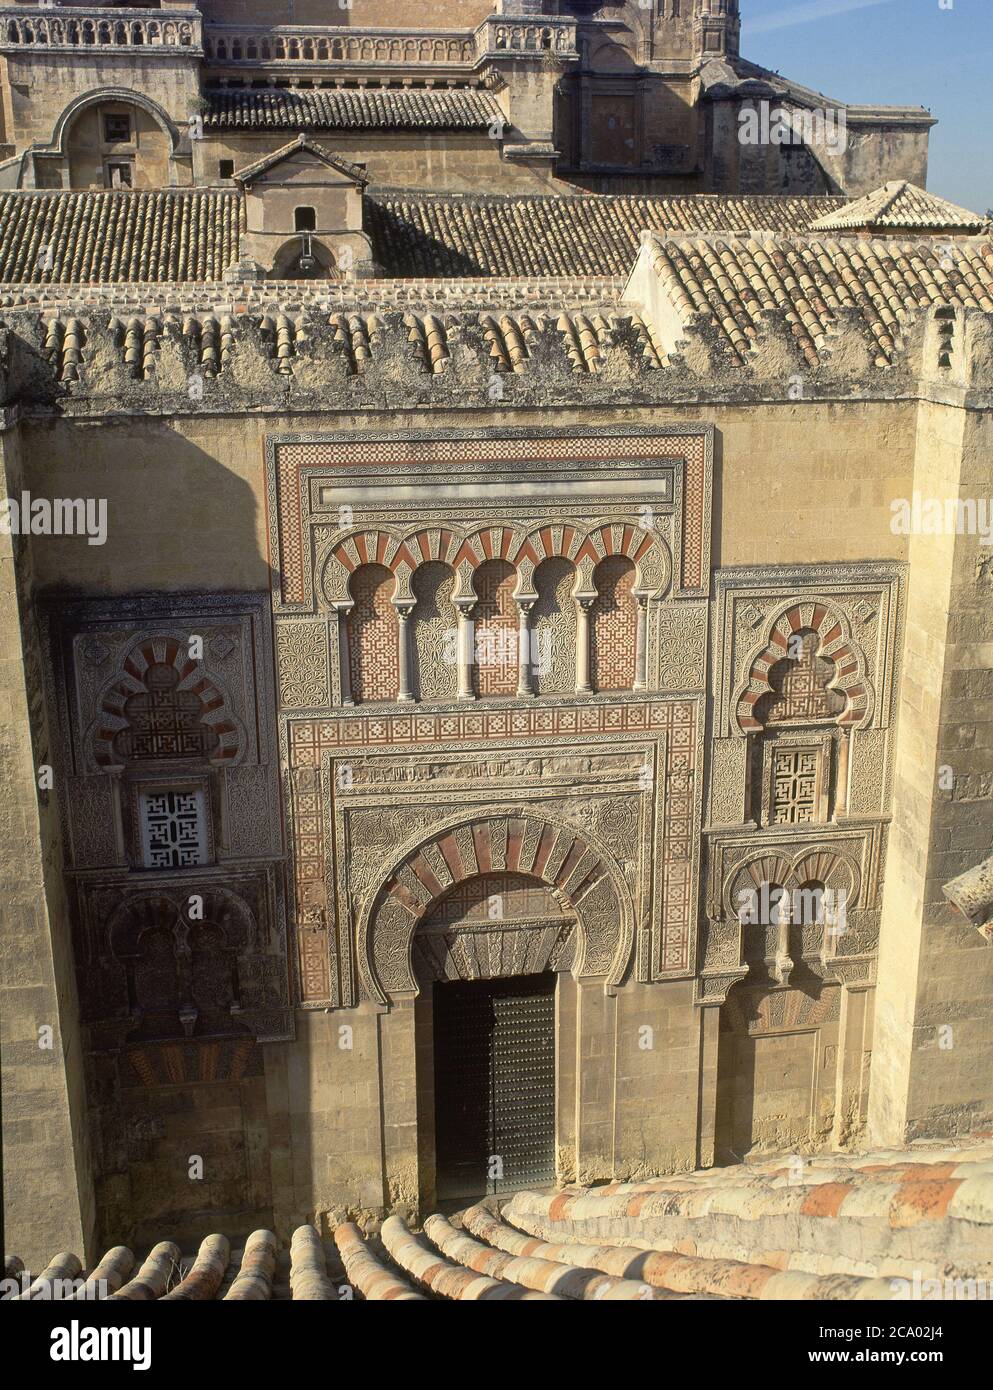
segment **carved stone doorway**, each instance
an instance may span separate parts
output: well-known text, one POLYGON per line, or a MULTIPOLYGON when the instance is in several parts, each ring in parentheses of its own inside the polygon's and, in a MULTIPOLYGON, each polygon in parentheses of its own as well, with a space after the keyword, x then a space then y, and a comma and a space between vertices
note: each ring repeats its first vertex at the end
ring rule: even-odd
POLYGON ((461 1199, 537 1186, 555 1183, 555 1002, 556 974, 547 971, 539 975, 480 981, 436 983, 433 989, 433 1016, 437 1193, 439 1200, 461 1199))

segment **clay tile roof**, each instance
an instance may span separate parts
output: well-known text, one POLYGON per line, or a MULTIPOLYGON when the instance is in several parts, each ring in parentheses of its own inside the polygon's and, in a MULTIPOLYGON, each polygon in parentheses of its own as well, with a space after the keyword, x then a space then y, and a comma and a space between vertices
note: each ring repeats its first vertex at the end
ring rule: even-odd
POLYGON ((372 238, 375 257, 387 275, 442 277, 477 276, 626 275, 638 253, 640 231, 796 234, 805 231, 815 219, 844 205, 843 198, 699 195, 650 197, 589 195, 584 197, 530 196, 425 195, 397 190, 377 190, 366 197, 366 228, 372 238))
POLYGON ((902 332, 914 310, 940 304, 993 312, 993 242, 988 238, 963 239, 942 247, 939 242, 857 238, 667 238, 654 241, 654 266, 671 302, 684 319, 698 313, 718 326, 730 355, 743 362, 761 329, 763 315, 770 310, 784 314, 804 356, 814 366, 846 309, 861 317, 875 346, 876 365, 890 363, 902 332))
POLYGON ((393 129, 484 130, 502 114, 493 96, 482 90, 391 88, 290 90, 274 88, 265 90, 242 89, 208 93, 204 125, 209 130, 278 130, 393 129))
POLYGON ((308 151, 326 165, 365 185, 369 181, 364 169, 329 150, 301 133, 296 139, 237 171, 233 177, 242 184, 250 183, 271 168, 302 150, 308 151))
POLYGON ((436 1213, 427 1217, 418 1236, 398 1214, 385 1217, 376 1238, 348 1220, 337 1225, 330 1240, 308 1224, 280 1237, 264 1228, 234 1238, 210 1233, 195 1251, 166 1238, 142 1259, 122 1244, 111 1248, 91 1268, 70 1252, 60 1252, 33 1277, 17 1255, 7 1258, 5 1274, 17 1290, 12 1301, 52 1299, 55 1279, 73 1281, 75 1297, 112 1301, 333 1301, 354 1295, 369 1301, 516 1301, 536 1299, 607 1301, 729 1299, 783 1302, 885 1300, 901 1297, 893 1273, 903 1267, 906 1298, 914 1281, 926 1280, 944 1298, 984 1300, 993 1222, 993 1145, 977 1136, 975 1140, 917 1142, 912 1148, 859 1155, 832 1153, 806 1156, 798 1170, 794 1154, 771 1154, 737 1165, 585 1187, 516 1192, 497 1215, 481 1204, 469 1205, 453 1220, 436 1213), (784 1222, 794 1234, 788 1252, 780 1247, 784 1222), (943 1252, 955 1249, 954 1280, 943 1252), (855 1273, 850 1249, 860 1251, 855 1273))
POLYGON ((162 191, 28 192, 0 192, 0 283, 43 284, 153 282, 171 283, 219 281, 226 267, 237 259, 243 201, 240 193, 193 190, 162 191))
POLYGON ((889 182, 867 195, 825 215, 810 225, 812 231, 851 230, 894 230, 939 232, 948 231, 979 233, 985 225, 983 218, 906 181, 889 182))

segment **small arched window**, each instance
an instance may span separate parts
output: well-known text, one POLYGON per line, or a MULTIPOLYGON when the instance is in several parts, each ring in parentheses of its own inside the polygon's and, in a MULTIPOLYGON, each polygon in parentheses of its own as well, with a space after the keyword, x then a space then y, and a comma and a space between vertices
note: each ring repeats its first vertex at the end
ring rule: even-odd
POLYGON ((592 606, 592 643, 591 660, 593 687, 597 692, 633 689, 636 672, 637 616, 634 596, 635 566, 625 556, 611 556, 601 561, 596 567, 593 580, 598 596, 592 606))
POLYGON ((316 231, 316 211, 314 207, 308 206, 301 206, 294 209, 294 229, 298 232, 316 231))
POLYGON ((474 672, 476 693, 481 698, 516 694, 518 683, 518 611, 513 595, 517 576, 512 566, 504 560, 493 559, 483 563, 475 573, 475 587, 479 598, 475 608, 474 672))
POLYGON ((420 566, 412 578, 412 588, 416 601, 412 617, 414 688, 418 700, 438 700, 455 699, 457 692, 457 614, 451 598, 455 582, 454 572, 447 564, 432 561, 420 566))
POLYGON ((375 563, 359 566, 353 575, 350 586, 354 606, 348 615, 349 669, 353 699, 358 703, 396 700, 399 688, 398 627, 396 610, 390 601, 395 587, 394 575, 385 567, 375 563))

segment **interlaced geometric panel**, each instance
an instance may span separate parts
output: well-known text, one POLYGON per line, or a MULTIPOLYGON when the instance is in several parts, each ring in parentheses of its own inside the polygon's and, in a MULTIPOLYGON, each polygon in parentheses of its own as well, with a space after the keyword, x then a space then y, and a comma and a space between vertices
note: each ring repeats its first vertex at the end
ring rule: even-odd
POLYGON ((613 556, 600 562, 594 572, 594 584, 599 594, 591 609, 591 674, 594 691, 630 690, 634 687, 636 652, 637 618, 635 602, 632 593, 635 577, 635 567, 627 557, 613 556))
POLYGON ((782 748, 774 751, 772 769, 772 824, 810 824, 817 819, 819 795, 819 772, 820 756, 817 750, 790 748, 782 748))
POLYGON ((491 560, 481 565, 474 575, 475 590, 479 596, 474 615, 475 649, 474 677, 476 694, 481 698, 516 694, 518 682, 518 608, 512 597, 516 581, 515 571, 507 561, 491 560))
POLYGON ((422 928, 459 923, 561 917, 564 911, 563 907, 546 885, 536 879, 516 873, 497 873, 477 876, 457 884, 439 899, 422 922, 422 928))
POLYGON ((201 864, 206 861, 207 838, 203 790, 191 789, 183 791, 161 791, 142 793, 140 798, 143 859, 145 867, 155 869, 178 868, 201 864))
POLYGON ((454 572, 447 564, 430 562, 418 567, 413 577, 412 588, 417 600, 412 615, 413 687, 416 698, 422 701, 455 699, 457 692, 457 614, 451 599, 455 580, 454 572))
POLYGON ((535 572, 535 586, 540 597, 533 608, 531 625, 532 639, 531 666, 533 687, 537 694, 570 694, 575 691, 576 671, 576 619, 575 604, 570 596, 575 580, 575 568, 563 558, 551 558, 543 562, 535 572))
POLYGON ((378 564, 369 564, 358 567, 350 580, 350 590, 355 603, 347 618, 352 698, 358 703, 396 700, 399 688, 398 622, 395 609, 390 601, 394 587, 394 577, 388 569, 378 564))
POLYGON ((203 707, 199 696, 192 690, 177 690, 182 675, 174 665, 156 662, 144 674, 145 690, 129 696, 124 703, 122 712, 129 725, 114 736, 113 745, 116 754, 123 760, 205 760, 213 754, 219 743, 218 735, 203 721, 203 707))
POLYGON ((798 649, 795 654, 776 663, 768 674, 772 691, 760 700, 756 709, 757 716, 765 725, 804 724, 834 719, 845 709, 845 697, 839 692, 828 689, 835 672, 835 664, 829 659, 817 655, 819 636, 810 630, 795 634, 798 649))

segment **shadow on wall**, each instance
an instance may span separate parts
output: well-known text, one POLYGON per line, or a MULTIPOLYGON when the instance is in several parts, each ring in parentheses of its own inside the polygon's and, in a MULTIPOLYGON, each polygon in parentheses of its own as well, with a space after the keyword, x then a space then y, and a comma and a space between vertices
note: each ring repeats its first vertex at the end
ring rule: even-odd
MULTIPOLYGON (((270 1115, 266 1069, 274 1050, 259 1043, 252 1030, 255 959, 226 939, 227 919, 182 921, 171 935, 152 911, 133 948, 135 963, 118 960, 103 929, 126 894, 201 894, 206 901, 236 892, 251 903, 259 931, 277 957, 281 948, 262 883, 274 884, 281 899, 283 870, 278 829, 254 862, 227 840, 230 806, 222 814, 209 790, 203 813, 212 829, 209 852, 197 850, 204 868, 156 875, 140 857, 141 834, 124 814, 125 853, 112 862, 82 845, 100 838, 74 825, 74 845, 63 848, 63 868, 84 866, 100 895, 76 896, 62 929, 73 941, 86 1078, 86 1114, 74 1116, 76 1133, 89 1135, 99 1244, 132 1243, 141 1247, 168 1236, 185 1246, 213 1228, 236 1235, 273 1222, 273 1170, 290 1159, 286 1117, 270 1115)), ((33 498, 83 499, 85 516, 102 522, 102 544, 81 535, 36 535, 29 538, 36 613, 54 604, 68 614, 70 599, 105 600, 98 611, 107 631, 136 632, 163 628, 196 631, 198 611, 216 634, 219 611, 236 613, 239 596, 253 598, 257 621, 268 627, 270 570, 264 551, 264 424, 244 416, 230 419, 54 421, 23 423, 24 487, 33 498)), ((198 767, 189 747, 190 726, 176 700, 159 714, 172 717, 177 745, 171 748, 152 725, 112 751, 121 785, 166 778, 169 787, 202 772, 206 787, 229 786, 202 751, 198 767)), ((66 733, 74 748, 70 797, 82 808, 108 774, 90 774, 79 756, 79 732, 63 730, 49 699, 52 753, 66 733)), ((250 653, 248 683, 270 703, 269 638, 250 653)), ((114 657, 102 652, 97 632, 91 652, 95 667, 83 675, 102 688, 113 675, 114 657)), ((255 759, 262 784, 276 773, 277 749, 273 727, 255 759)), ((200 670, 216 676, 220 660, 208 652, 200 670)), ((54 796, 67 785, 56 766, 54 796)), ((215 651, 226 653, 222 629, 215 651)))

